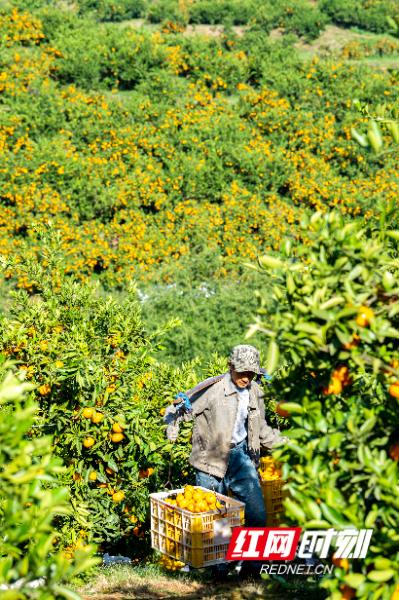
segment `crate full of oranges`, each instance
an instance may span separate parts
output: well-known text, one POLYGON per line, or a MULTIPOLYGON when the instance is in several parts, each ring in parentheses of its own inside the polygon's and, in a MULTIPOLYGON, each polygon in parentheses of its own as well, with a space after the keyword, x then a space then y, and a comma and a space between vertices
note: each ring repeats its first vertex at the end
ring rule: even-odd
POLYGON ((244 504, 234 499, 198 486, 187 486, 181 489, 150 494, 151 512, 151 535, 152 547, 163 554, 197 568, 224 562, 233 529, 244 524, 244 504))
POLYGON ((260 458, 259 474, 260 476, 262 490, 267 516, 267 526, 278 526, 283 512, 283 501, 286 494, 283 487, 285 482, 282 479, 282 472, 280 463, 276 462, 271 456, 260 458))

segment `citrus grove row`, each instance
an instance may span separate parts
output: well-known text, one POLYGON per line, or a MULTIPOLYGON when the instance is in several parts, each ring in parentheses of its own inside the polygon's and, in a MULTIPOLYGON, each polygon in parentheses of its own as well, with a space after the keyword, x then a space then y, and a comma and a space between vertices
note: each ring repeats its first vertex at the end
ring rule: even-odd
MULTIPOLYGON (((276 454, 282 465, 290 496, 285 500, 286 522, 304 527, 373 527, 373 540, 366 561, 350 561, 321 583, 333 598, 354 597, 393 598, 398 570, 397 549, 399 433, 397 420, 399 395, 398 346, 398 233, 394 231, 367 231, 358 223, 345 223, 337 213, 315 215, 301 224, 313 241, 311 246, 292 247, 288 239, 282 246, 280 257, 260 256, 258 268, 273 280, 274 308, 265 324, 262 307, 252 328, 267 330, 265 365, 275 377, 266 385, 267 411, 276 412, 291 442, 276 454)), ((51 452, 64 466, 56 473, 57 484, 69 490, 71 511, 55 515, 55 543, 71 559, 91 542, 104 543, 124 539, 133 552, 148 549, 149 493, 163 488, 168 479, 175 489, 186 486, 184 493, 176 498, 177 505, 187 504, 194 512, 214 503, 213 496, 194 497, 186 467, 191 427, 187 423, 173 448, 166 440, 161 416, 178 390, 187 389, 200 378, 191 364, 175 369, 155 361, 157 340, 148 338, 140 325, 140 312, 133 290, 123 303, 100 295, 96 285, 83 284, 61 276, 61 291, 54 294, 52 273, 35 263, 28 272, 40 292, 33 298, 24 290, 12 292, 10 315, 1 319, 2 361, 30 385, 28 394, 39 406, 31 415, 25 443, 38 444, 44 434, 52 437, 51 452)), ((24 505, 25 514, 42 510, 27 495, 24 505)), ((205 371, 210 375, 224 367, 220 361, 205 371)), ((271 470, 264 476, 274 478, 271 470)))

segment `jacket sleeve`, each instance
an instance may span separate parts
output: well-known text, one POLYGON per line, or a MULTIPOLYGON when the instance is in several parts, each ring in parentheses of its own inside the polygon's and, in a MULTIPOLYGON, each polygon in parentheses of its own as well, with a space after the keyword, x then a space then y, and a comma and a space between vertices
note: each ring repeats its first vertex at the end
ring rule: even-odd
POLYGON ((166 408, 165 414, 163 419, 166 424, 166 436, 169 441, 176 441, 179 433, 180 423, 185 422, 191 420, 193 416, 192 412, 187 412, 183 410, 179 407, 173 404, 166 408))
POLYGON ((275 447, 287 442, 288 438, 282 436, 279 429, 275 429, 267 425, 265 417, 265 408, 262 389, 260 392, 259 397, 260 419, 260 445, 270 450, 275 447))
POLYGON ((202 412, 208 407, 208 396, 202 391, 190 398, 192 405, 192 411, 188 412, 174 404, 171 405, 167 408, 163 419, 167 426, 166 429, 166 435, 168 440, 172 441, 176 441, 179 433, 180 423, 189 421, 202 412))

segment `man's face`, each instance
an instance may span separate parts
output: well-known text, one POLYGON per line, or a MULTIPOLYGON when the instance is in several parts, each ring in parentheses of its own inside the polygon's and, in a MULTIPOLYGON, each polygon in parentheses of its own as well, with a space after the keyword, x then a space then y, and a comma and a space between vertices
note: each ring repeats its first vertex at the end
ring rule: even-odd
POLYGON ((255 376, 255 373, 250 371, 239 372, 237 371, 232 367, 231 368, 231 374, 232 380, 237 387, 243 389, 247 387, 251 382, 255 376))

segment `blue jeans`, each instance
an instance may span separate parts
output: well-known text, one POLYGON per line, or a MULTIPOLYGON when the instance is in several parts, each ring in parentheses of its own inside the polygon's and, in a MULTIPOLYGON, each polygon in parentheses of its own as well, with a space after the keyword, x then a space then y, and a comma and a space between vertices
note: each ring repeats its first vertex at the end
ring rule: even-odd
POLYGON ((266 527, 266 513, 263 496, 258 476, 257 471, 248 453, 247 441, 245 440, 231 449, 227 471, 224 478, 219 478, 198 470, 196 472, 196 485, 227 495, 229 488, 234 498, 245 503, 245 525, 253 527, 266 527))

